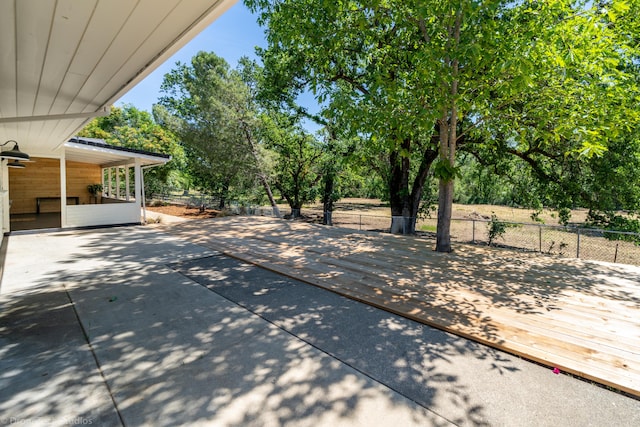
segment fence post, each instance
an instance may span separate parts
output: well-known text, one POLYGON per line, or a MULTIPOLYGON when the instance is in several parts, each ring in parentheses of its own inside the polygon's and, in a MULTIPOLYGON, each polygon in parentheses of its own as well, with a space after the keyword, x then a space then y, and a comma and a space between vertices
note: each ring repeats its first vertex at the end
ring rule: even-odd
POLYGON ((362 228, 362 215, 359 215, 359 229, 361 232, 362 228))
POLYGON ((472 243, 475 244, 475 219, 473 219, 472 222, 472 243))
POLYGON ((614 256, 614 261, 612 262, 616 263, 617 262, 618 250, 619 243, 616 243, 615 253, 614 256))
POLYGON ((580 258, 580 228, 577 228, 577 251, 576 258, 580 258))
POLYGON ((539 252, 542 253, 542 225, 539 225, 539 252))

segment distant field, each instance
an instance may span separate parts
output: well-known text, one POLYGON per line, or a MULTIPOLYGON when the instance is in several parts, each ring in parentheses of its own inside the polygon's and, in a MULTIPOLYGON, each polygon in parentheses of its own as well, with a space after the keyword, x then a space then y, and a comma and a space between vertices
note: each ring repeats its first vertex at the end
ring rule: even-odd
MULTIPOLYGON (((500 220, 523 223, 534 223, 530 216, 534 211, 530 209, 526 209, 494 205, 473 205, 453 204, 453 218, 464 219, 490 219, 492 213, 495 213, 500 220)), ((390 217, 391 215, 389 206, 378 199, 345 198, 338 201, 335 205, 335 211, 347 211, 354 214, 371 215, 376 215, 390 217)), ((539 217, 548 225, 559 225, 556 213, 550 210, 544 210, 539 217)), ((585 222, 587 214, 587 209, 572 210, 571 223, 581 224, 585 222)), ((322 204, 314 204, 307 207, 311 209, 322 209, 322 204)), ((286 212, 287 207, 282 205, 282 210, 286 212)), ((434 211, 433 218, 436 215, 434 211)))
MULTIPOLYGON (((640 247, 632 242, 605 239, 603 231, 579 229, 571 226, 584 224, 588 212, 583 209, 573 210, 570 220, 570 227, 560 227, 554 211, 544 210, 539 216, 545 223, 534 222, 531 217, 533 210, 493 205, 471 205, 453 204, 453 220, 451 224, 451 238, 453 242, 488 245, 489 220, 494 212, 501 221, 523 224, 507 229, 503 236, 494 240, 494 244, 510 250, 533 252, 559 256, 640 265, 640 247)), ((391 215, 389 205, 377 199, 359 199, 351 198, 338 201, 332 215, 333 225, 346 228, 376 231, 388 231, 391 224, 391 215)), ((418 219, 416 229, 423 238, 435 240, 437 221, 435 211, 431 218, 418 219)), ((321 204, 317 203, 303 207, 302 214, 309 221, 321 223, 323 217, 321 204)), ((204 216, 217 216, 219 211, 210 212, 166 213, 193 218, 204 216)), ((243 212, 255 215, 272 215, 269 207, 243 212)), ((285 215, 289 213, 288 205, 280 204, 280 211, 285 215)))
MULTIPOLYGON (((465 243, 488 244, 488 221, 494 212, 501 221, 520 223, 525 225, 508 228, 503 236, 493 243, 512 250, 537 252, 551 255, 640 265, 640 247, 632 242, 609 240, 603 237, 601 232, 581 230, 580 233, 575 227, 559 227, 557 216, 553 211, 545 210, 538 216, 544 221, 544 226, 532 220, 531 215, 534 210, 492 205, 470 205, 454 204, 451 232, 452 241, 465 243)), ((336 203, 333 215, 333 224, 342 227, 379 231, 388 230, 391 222, 390 209, 386 204, 374 199, 343 199, 336 203)), ((435 239, 437 216, 435 211, 431 218, 418 219, 416 230, 423 233, 423 237, 435 239)), ((570 225, 581 225, 586 221, 587 209, 572 210, 570 225)), ((322 221, 322 205, 316 204, 303 208, 302 213, 307 216, 316 215, 315 221, 322 221)), ((282 212, 288 212, 287 206, 282 206, 282 212)))

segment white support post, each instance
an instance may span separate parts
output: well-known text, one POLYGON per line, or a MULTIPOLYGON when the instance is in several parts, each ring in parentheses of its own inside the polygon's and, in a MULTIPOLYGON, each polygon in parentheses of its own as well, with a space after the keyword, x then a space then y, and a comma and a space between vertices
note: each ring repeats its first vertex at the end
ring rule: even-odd
POLYGON ((1 162, 0 196, 0 200, 2 215, 2 228, 3 234, 10 231, 10 207, 9 184, 9 171, 7 166, 8 160, 2 159, 1 162))
POLYGON ((121 169, 118 165, 116 168, 115 166, 116 178, 116 199, 121 199, 121 194, 120 187, 121 181, 120 182, 121 175, 120 177, 121 171, 121 169))
POLYGON ((142 203, 142 175, 141 160, 138 158, 136 158, 134 168, 134 184, 135 188, 134 190, 134 194, 136 205, 140 207, 142 203))
POLYGON ((107 189, 106 193, 107 197, 112 197, 112 167, 109 167, 108 170, 108 186, 105 188, 107 189))
POLYGON ((60 163, 60 185, 61 207, 61 227, 66 227, 67 209, 67 198, 66 175, 66 158, 64 148, 61 150, 60 163))
POLYGON ((125 175, 126 201, 130 201, 130 168, 127 164, 127 166, 125 166, 125 175))

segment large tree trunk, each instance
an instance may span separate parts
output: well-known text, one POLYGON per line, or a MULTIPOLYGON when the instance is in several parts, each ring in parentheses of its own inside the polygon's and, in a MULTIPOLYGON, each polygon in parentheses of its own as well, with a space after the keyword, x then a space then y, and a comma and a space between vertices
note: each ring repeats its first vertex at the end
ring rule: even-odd
POLYGON ((390 155, 390 167, 391 167, 389 180, 390 200, 390 205, 392 218, 390 230, 391 234, 409 234, 409 227, 411 220, 411 212, 409 200, 409 182, 410 160, 406 155, 402 155, 401 152, 410 153, 411 142, 408 138, 401 143, 401 149, 392 151, 390 155))
POLYGON ((440 130, 440 141, 439 160, 443 166, 440 171, 439 184, 438 211, 438 216, 436 235, 436 251, 441 252, 451 252, 451 243, 450 228, 452 213, 452 207, 454 191, 454 179, 452 173, 455 162, 456 135, 455 118, 449 116, 449 112, 445 110, 439 124, 440 130))
MULTIPOLYGON (((458 114, 457 107, 459 64, 457 59, 447 58, 445 62, 451 67, 452 82, 449 89, 450 99, 448 106, 444 108, 439 122, 440 132, 440 160, 446 172, 440 177, 439 188, 438 219, 436 234, 436 252, 452 252, 450 231, 454 190, 455 168, 457 137, 457 124, 458 114)), ((458 10, 453 26, 449 28, 450 38, 447 43, 449 48, 459 45, 462 12, 458 10)))
POLYGON ((259 178, 267 195, 274 213, 274 214, 277 218, 281 218, 281 214, 277 205, 266 176, 262 173, 259 173, 259 178))
POLYGON ((335 185, 335 176, 332 172, 327 172, 324 177, 324 186, 322 199, 323 205, 323 225, 332 225, 332 213, 334 206, 334 200, 333 196, 335 185))
MULTIPOLYGON (((390 155, 391 168, 389 181, 390 199, 390 204, 392 216, 391 229, 391 233, 396 234, 411 234, 415 233, 416 227, 416 223, 423 192, 431 165, 438 155, 437 150, 429 148, 423 152, 418 172, 411 184, 410 181, 410 159, 405 156, 401 156, 400 150, 393 151, 390 155)), ((411 141, 405 140, 402 144, 402 149, 407 153, 411 147, 411 141)))
POLYGON ((441 252, 451 252, 451 240, 450 229, 452 213, 452 207, 454 188, 454 180, 448 180, 440 179, 439 188, 438 218, 436 236, 436 251, 441 252))
POLYGON ((454 194, 454 171, 456 151, 457 134, 456 130, 457 126, 457 111, 455 105, 455 101, 451 101, 454 102, 450 118, 447 113, 440 123, 440 161, 443 165, 442 174, 439 179, 438 218, 436 234, 436 251, 441 252, 451 252, 451 238, 450 229, 452 214, 452 206, 454 194))

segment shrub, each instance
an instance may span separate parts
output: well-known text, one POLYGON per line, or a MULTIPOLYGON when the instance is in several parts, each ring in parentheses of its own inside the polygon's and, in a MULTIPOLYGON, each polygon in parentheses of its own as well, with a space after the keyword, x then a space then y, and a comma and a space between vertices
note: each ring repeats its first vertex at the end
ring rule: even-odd
POLYGON ((499 220, 496 214, 492 211, 491 219, 488 225, 488 245, 490 246, 494 244, 495 240, 499 238, 503 238, 505 233, 508 228, 513 228, 518 227, 518 224, 511 223, 502 221, 499 220))

